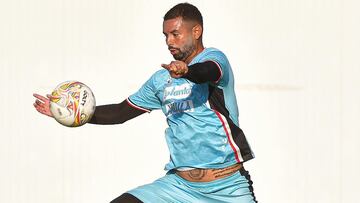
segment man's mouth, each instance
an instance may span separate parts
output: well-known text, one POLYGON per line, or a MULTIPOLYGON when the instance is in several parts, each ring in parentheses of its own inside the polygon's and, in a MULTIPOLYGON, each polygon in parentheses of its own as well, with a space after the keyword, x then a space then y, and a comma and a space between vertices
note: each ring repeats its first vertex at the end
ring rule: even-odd
POLYGON ((169 48, 170 53, 173 55, 179 50, 175 48, 169 48))

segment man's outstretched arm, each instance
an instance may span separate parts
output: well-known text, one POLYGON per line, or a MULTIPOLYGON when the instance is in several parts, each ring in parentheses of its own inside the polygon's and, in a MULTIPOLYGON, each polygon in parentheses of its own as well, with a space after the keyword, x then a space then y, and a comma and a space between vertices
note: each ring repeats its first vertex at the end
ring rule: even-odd
POLYGON ((124 101, 118 104, 114 104, 98 106, 96 108, 93 116, 89 122, 87 123, 98 124, 106 125, 109 124, 121 124, 146 112, 140 109, 135 108, 130 105, 127 100, 124 100, 124 101))
MULTIPOLYGON (((108 124, 121 124, 146 112, 146 111, 133 107, 129 104, 127 100, 125 100, 118 104, 114 104, 98 106, 96 108, 94 114, 92 118, 88 123, 105 125, 108 124)), ((50 101, 51 95, 46 95, 47 97, 34 93, 33 95, 36 99, 34 105, 35 109, 40 113, 50 117, 54 117, 53 116, 50 110, 50 101)))

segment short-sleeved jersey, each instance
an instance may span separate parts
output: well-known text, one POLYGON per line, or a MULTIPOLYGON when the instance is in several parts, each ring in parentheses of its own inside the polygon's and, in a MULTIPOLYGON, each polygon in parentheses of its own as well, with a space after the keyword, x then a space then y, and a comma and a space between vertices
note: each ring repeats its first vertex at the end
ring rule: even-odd
POLYGON ((128 98, 129 103, 136 107, 149 112, 156 109, 161 109, 167 118, 168 127, 165 132, 166 139, 170 154, 170 162, 165 166, 165 170, 170 170, 176 168, 221 168, 252 159, 254 156, 242 130, 239 128, 238 115, 238 109, 234 89, 234 77, 230 65, 226 56, 220 50, 213 48, 206 48, 193 59, 189 65, 208 61, 212 61, 216 63, 221 72, 221 76, 218 81, 199 84, 194 83, 184 78, 173 79, 167 70, 163 69, 155 72, 145 84, 134 94, 128 98))

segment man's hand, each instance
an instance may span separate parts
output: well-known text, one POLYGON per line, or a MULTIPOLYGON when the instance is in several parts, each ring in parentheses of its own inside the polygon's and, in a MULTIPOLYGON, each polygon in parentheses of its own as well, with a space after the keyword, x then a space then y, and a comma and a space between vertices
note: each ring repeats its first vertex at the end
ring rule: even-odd
POLYGON ((174 78, 179 78, 186 74, 188 71, 188 67, 186 63, 182 61, 173 61, 169 64, 162 64, 161 66, 169 71, 170 75, 174 78))
POLYGON ((34 93, 33 96, 38 99, 36 99, 34 104, 33 104, 36 110, 42 114, 46 115, 50 117, 54 117, 53 116, 50 110, 50 101, 51 95, 47 95, 46 94, 47 98, 38 94, 34 93))

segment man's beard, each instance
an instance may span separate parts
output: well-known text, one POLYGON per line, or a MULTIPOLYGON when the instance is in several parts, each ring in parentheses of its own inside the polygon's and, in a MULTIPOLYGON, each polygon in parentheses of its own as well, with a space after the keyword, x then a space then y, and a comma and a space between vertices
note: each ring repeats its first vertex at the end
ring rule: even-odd
POLYGON ((194 45, 195 44, 190 43, 189 45, 185 45, 183 49, 183 52, 179 47, 178 49, 178 53, 173 55, 174 59, 176 60, 185 61, 196 49, 194 45))

